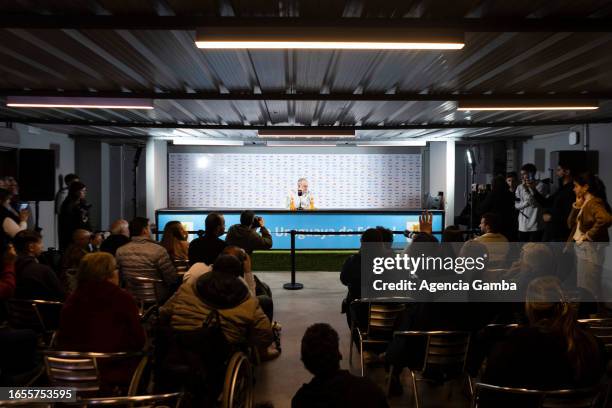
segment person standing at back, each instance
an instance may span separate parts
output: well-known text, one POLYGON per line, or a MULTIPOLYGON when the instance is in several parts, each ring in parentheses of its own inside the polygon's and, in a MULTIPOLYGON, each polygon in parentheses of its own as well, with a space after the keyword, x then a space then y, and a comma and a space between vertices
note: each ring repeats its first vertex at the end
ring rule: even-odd
POLYGON ((73 182, 68 189, 68 194, 61 207, 59 217, 59 232, 60 250, 64 251, 69 245, 75 230, 82 229, 89 231, 93 231, 89 219, 89 210, 90 206, 85 199, 87 191, 86 185, 80 182, 73 182))
POLYGON ((240 224, 233 225, 228 231, 226 239, 226 244, 233 246, 237 246, 244 249, 250 255, 255 250, 262 250, 272 248, 272 236, 268 230, 264 225, 264 219, 261 217, 256 217, 254 211, 246 210, 241 213, 240 218, 240 224), (257 231, 259 228, 259 234, 257 231))
POLYGON ((537 168, 532 163, 527 163, 521 167, 521 178, 522 182, 516 189, 516 198, 515 207, 518 212, 518 222, 519 230, 518 237, 520 242, 538 242, 542 240, 543 231, 542 214, 542 208, 538 202, 540 200, 535 196, 542 196, 544 191, 544 184, 535 179, 537 168))

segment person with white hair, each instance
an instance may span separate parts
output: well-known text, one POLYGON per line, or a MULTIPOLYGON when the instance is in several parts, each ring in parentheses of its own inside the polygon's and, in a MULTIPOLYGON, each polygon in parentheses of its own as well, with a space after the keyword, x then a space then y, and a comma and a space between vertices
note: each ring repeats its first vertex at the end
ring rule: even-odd
POLYGON ((114 256, 116 253, 117 249, 126 244, 130 241, 129 224, 127 220, 119 219, 111 224, 110 230, 111 234, 103 241, 100 247, 100 251, 106 252, 111 254, 114 256))
POLYGON ((291 210, 310 210, 314 209, 314 197, 312 193, 309 189, 309 184, 306 178, 303 177, 298 179, 297 184, 297 189, 290 191, 287 197, 285 207, 291 210))

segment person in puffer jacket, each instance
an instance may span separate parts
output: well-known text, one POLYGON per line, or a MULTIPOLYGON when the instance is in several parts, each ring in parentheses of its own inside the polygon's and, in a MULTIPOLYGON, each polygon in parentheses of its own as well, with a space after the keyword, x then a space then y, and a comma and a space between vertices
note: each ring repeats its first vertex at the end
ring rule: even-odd
POLYGON ((137 217, 129 223, 131 241, 118 249, 116 253, 116 261, 121 274, 121 279, 125 281, 128 277, 142 277, 163 280, 156 287, 159 304, 163 304, 174 292, 179 284, 179 277, 166 249, 151 239, 151 232, 148 218, 137 217))
POLYGON ((173 329, 180 330, 195 330, 199 328, 213 310, 217 310, 221 318, 221 327, 226 340, 232 344, 245 344, 262 349, 267 348, 273 341, 273 334, 270 322, 259 305, 257 298, 250 294, 248 288, 239 277, 242 267, 240 262, 234 255, 221 255, 215 260, 212 271, 204 274, 195 280, 189 280, 183 283, 177 292, 166 303, 160 310, 160 318, 169 320, 173 329))

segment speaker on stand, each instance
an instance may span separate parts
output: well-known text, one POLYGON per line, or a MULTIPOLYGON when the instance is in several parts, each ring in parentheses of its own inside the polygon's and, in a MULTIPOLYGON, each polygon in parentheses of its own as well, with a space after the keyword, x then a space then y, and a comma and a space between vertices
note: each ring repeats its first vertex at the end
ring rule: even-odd
POLYGON ((40 231, 39 221, 40 219, 40 210, 39 205, 40 201, 54 201, 55 195, 55 154, 54 150, 48 149, 20 149, 18 156, 18 168, 19 198, 23 201, 35 201, 35 224, 37 231, 40 231))

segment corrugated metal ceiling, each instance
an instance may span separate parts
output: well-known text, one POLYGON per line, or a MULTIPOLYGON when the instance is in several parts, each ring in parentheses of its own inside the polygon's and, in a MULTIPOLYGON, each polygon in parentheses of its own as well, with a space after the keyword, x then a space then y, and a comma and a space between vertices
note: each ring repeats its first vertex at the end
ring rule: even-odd
MULTIPOLYGON (((151 92, 212 92, 228 94, 228 100, 156 100, 154 111, 38 109, 25 110, 0 107, 0 120, 64 123, 44 126, 74 133, 91 135, 103 132, 126 136, 143 136, 153 124, 199 124, 241 126, 303 125, 310 126, 400 126, 420 124, 505 123, 509 127, 458 129, 454 132, 464 137, 525 135, 547 132, 552 128, 528 126, 532 122, 605 121, 612 117, 611 101, 602 101, 600 110, 593 112, 485 112, 468 114, 456 111, 455 101, 330 101, 240 100, 232 96, 241 93, 294 93, 353 94, 417 93, 440 94, 464 93, 489 95, 510 94, 538 95, 612 93, 612 33, 532 32, 466 33, 466 48, 455 52, 423 51, 409 52, 285 51, 200 51, 194 45, 194 32, 186 30, 133 30, 4 28, 0 32, 0 90, 39 90, 151 92), (132 126, 141 123, 143 128, 110 126, 114 124, 132 126), (102 126, 86 126, 90 121, 102 126), (522 126, 512 128, 513 121, 522 126)), ((199 1, 177 0, 136 1, 102 0, 57 0, 44 2, 3 1, 0 5, 0 13, 52 15, 204 16, 329 18, 333 17, 450 19, 465 18, 522 18, 558 19, 567 17, 600 19, 612 16, 612 1, 593 0, 575 1, 516 0, 511 2, 490 0, 421 1, 319 0, 213 0, 199 1)), ((387 129, 381 134, 364 133, 364 137, 404 137, 404 131, 387 129)), ((249 137, 242 132, 225 131, 219 135, 249 137)), ((445 129, 439 135, 452 133, 445 129)))

